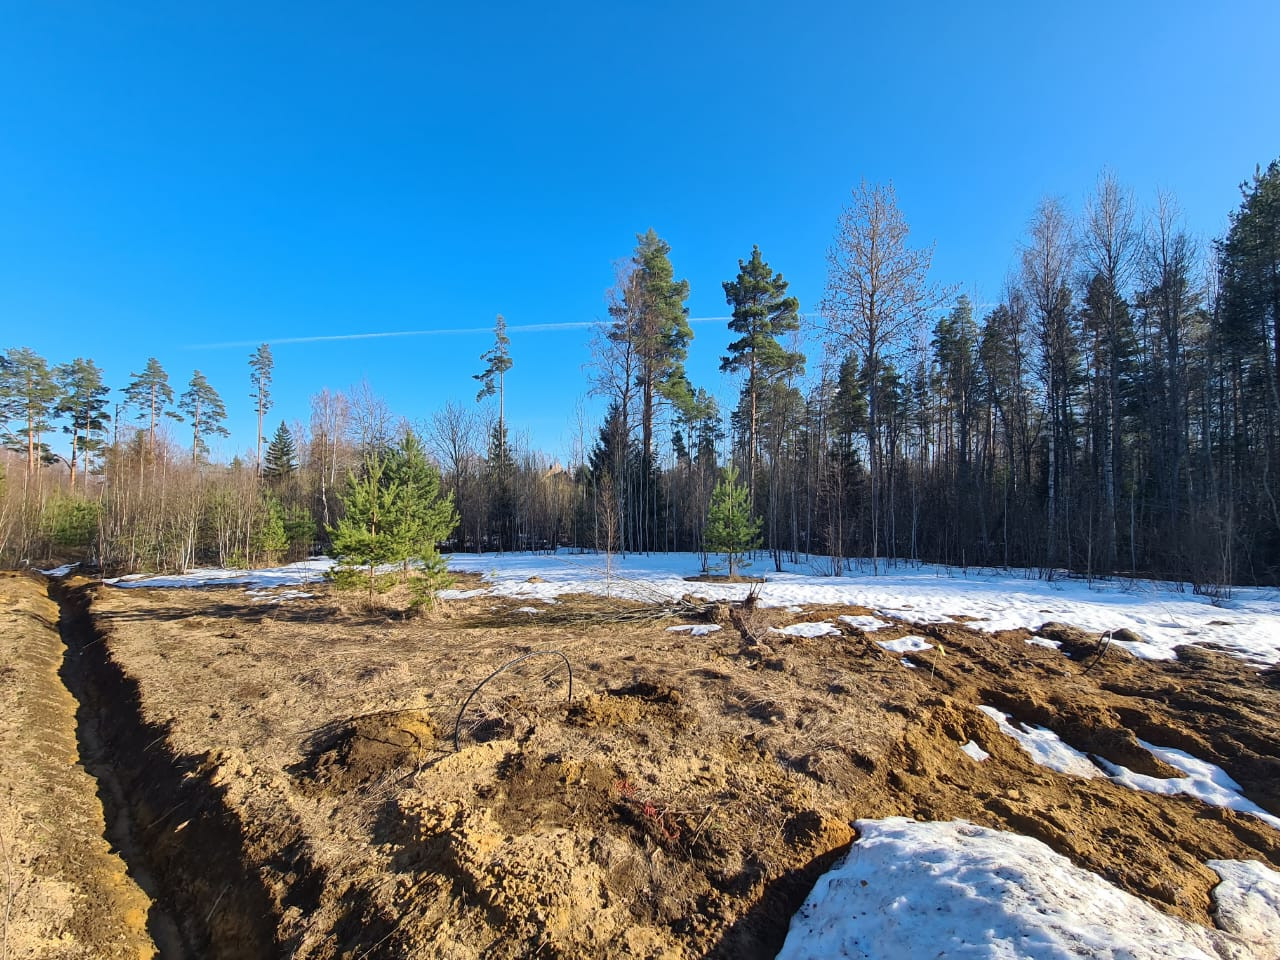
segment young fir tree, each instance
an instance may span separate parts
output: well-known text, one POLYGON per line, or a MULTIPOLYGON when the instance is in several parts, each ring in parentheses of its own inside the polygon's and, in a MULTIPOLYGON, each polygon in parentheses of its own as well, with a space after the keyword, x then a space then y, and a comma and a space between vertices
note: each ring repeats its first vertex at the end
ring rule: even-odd
POLYGON ((440 472, 428 459, 420 441, 412 431, 407 431, 399 446, 387 455, 384 482, 398 486, 399 496, 395 505, 397 515, 394 521, 404 545, 404 568, 407 572, 410 560, 417 561, 421 576, 413 581, 420 600, 430 605, 434 592, 451 582, 444 559, 438 553, 437 544, 448 538, 459 522, 452 495, 442 496, 440 472))
POLYGON ((206 438, 210 436, 228 436, 229 432, 222 423, 226 417, 225 407, 219 395, 199 370, 195 370, 186 391, 179 398, 178 407, 188 418, 192 425, 192 462, 197 462, 202 454, 208 455, 209 450, 206 438))
POLYGON ((707 552, 725 554, 730 579, 734 578, 738 569, 749 565, 744 555, 760 546, 761 520, 752 516, 747 487, 738 483, 737 469, 731 465, 724 469, 722 476, 712 493, 704 535, 707 552))
POLYGON ((296 447, 291 432, 282 420, 268 447, 263 468, 263 477, 270 481, 282 480, 293 474, 297 469, 296 447))
POLYGON ((384 456, 369 454, 361 474, 350 473, 342 500, 346 511, 336 527, 328 528, 336 555, 345 564, 364 567, 367 571, 370 600, 376 585, 376 569, 379 565, 419 563, 424 573, 412 583, 418 603, 430 605, 436 590, 450 582, 445 566, 436 549, 436 543, 446 538, 458 522, 451 497, 440 496, 439 474, 426 459, 418 439, 409 433, 399 446, 384 456))
POLYGON ((401 562, 404 558, 404 546, 400 540, 395 525, 399 486, 385 482, 386 463, 374 452, 366 456, 361 473, 349 472, 341 498, 345 513, 335 526, 328 529, 335 555, 345 565, 366 568, 369 598, 373 598, 376 581, 376 569, 379 565, 401 562))

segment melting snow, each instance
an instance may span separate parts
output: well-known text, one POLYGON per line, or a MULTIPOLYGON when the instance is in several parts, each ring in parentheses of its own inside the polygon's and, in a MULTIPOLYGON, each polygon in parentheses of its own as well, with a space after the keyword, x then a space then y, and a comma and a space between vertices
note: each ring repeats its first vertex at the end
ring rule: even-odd
POLYGON ((1280 830, 1280 818, 1269 813, 1242 795, 1240 786, 1225 771, 1213 764, 1199 759, 1181 750, 1158 746, 1139 740, 1143 747, 1164 762, 1186 773, 1187 777, 1166 779, 1135 773, 1127 768, 1099 758, 1099 762, 1110 772, 1112 780, 1131 789, 1165 795, 1185 794, 1198 798, 1207 804, 1251 814, 1280 830))
POLYGON ((837 635, 841 632, 831 622, 802 622, 779 628, 769 628, 771 632, 797 637, 812 638, 828 635, 837 635))
POLYGON ((843 860, 821 877, 794 918, 778 960, 849 957, 888 960, 905 957, 1034 958, 1057 960, 1096 958, 1217 960, 1224 955, 1274 959, 1274 943, 1257 951, 1228 934, 1203 928, 1167 915, 1030 838, 958 822, 919 823, 903 818, 856 821, 860 837, 843 860))
POLYGON ((40 570, 39 572, 47 576, 57 578, 65 577, 73 570, 79 566, 79 562, 75 562, 66 564, 47 570, 40 570))
POLYGON ((1206 864, 1220 875, 1222 882, 1211 891, 1217 922, 1223 929, 1263 948, 1269 947, 1274 951, 1280 951, 1280 873, 1257 861, 1211 860, 1206 864))
POLYGON ((920 636, 910 635, 891 640, 875 641, 877 645, 890 652, 899 653, 917 652, 932 648, 934 645, 920 636))
POLYGON ((870 615, 839 615, 838 620, 866 632, 873 632, 890 626, 893 624, 870 615))
POLYGON ((1034 645, 1056 650, 1061 647, 1061 642, 1037 636, 1031 636, 1024 641, 1030 645, 1034 645))
POLYGON ((989 753, 984 750, 975 742, 971 740, 961 747, 962 751, 976 762, 982 762, 989 758, 989 753))
POLYGON ((996 722, 1002 732, 1016 740, 1036 763, 1061 773, 1086 778, 1095 778, 1104 776, 1103 772, 1083 753, 1063 742, 1052 730, 1034 725, 1020 724, 1016 726, 1010 723, 1008 715, 993 707, 983 705, 978 708, 996 722))
POLYGON ((702 636, 719 631, 723 628, 717 624, 686 624, 669 627, 667 628, 668 632, 687 632, 693 636, 702 636))

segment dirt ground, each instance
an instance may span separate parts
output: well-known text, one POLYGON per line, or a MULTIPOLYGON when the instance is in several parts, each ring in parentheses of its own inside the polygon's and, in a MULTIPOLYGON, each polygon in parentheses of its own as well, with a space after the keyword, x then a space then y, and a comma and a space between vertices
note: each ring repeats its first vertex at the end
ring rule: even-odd
POLYGON ((151 902, 126 873, 125 865, 108 844, 97 782, 82 768, 77 741, 77 706, 62 677, 65 649, 58 630, 59 606, 48 598, 43 584, 29 577, 0 573, 0 913, 4 923, 0 936, 0 958, 112 958, 142 960, 155 954, 146 926, 151 902))
MULTIPOLYGON (((1280 869, 1280 833, 1249 815, 1057 774, 1035 764, 976 707, 984 703, 1055 730, 1069 744, 1147 774, 1175 775, 1139 747, 1137 738, 1188 750, 1223 767, 1260 806, 1280 815, 1280 676, 1205 649, 1185 648, 1176 663, 1143 662, 1113 648, 1094 664, 1098 639, 1063 624, 1044 628, 1064 652, 1028 645, 1025 630, 991 636, 959 625, 894 626, 874 638, 922 634, 945 648, 907 655, 913 670, 845 624, 841 635, 799 640, 768 628, 866 611, 851 606, 782 611, 713 607, 703 618, 722 629, 699 637, 666 630, 684 619, 651 619, 636 605, 585 596, 534 606, 487 596, 451 602, 426 618, 392 618, 328 594, 276 603, 238 589, 126 590, 74 584, 55 588, 80 674, 72 679, 119 785, 105 800, 129 828, 124 844, 134 871, 155 878, 152 932, 174 925, 182 945, 163 952, 194 957, 441 958, 773 957, 814 879, 849 847, 856 818, 901 815, 933 820, 960 818, 1029 835, 1169 913, 1211 926, 1208 858, 1261 859, 1280 869), (978 764, 959 750, 971 739, 992 755, 978 764)), ((24 614, 7 597, 1 634, 25 630, 19 615, 50 622, 57 609, 36 597, 24 614)), ((8 810, 27 820, 36 795, 8 790, 8 810)), ((73 876, 72 853, 48 847, 54 875, 73 876)), ((27 757, 31 772, 51 766, 43 749, 27 757)), ((5 726, 6 761, 23 738, 5 726)))

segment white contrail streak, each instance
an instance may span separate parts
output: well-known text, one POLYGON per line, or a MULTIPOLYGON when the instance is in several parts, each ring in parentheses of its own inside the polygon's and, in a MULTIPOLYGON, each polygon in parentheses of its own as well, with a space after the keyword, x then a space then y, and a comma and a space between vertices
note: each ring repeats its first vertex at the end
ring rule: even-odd
MULTIPOLYGON (((422 330, 388 331, 272 338, 187 345, 189 349, 218 349, 252 347, 268 342, 271 346, 376 339, 453 335, 469 335, 493 333, 493 325, 483 327, 445 328, 422 330)), ((507 333, 534 333, 591 328, 600 325, 602 321, 570 321, 564 322, 507 325, 507 333)), ((689 323, 724 322, 731 317, 698 317, 689 319, 689 323)))

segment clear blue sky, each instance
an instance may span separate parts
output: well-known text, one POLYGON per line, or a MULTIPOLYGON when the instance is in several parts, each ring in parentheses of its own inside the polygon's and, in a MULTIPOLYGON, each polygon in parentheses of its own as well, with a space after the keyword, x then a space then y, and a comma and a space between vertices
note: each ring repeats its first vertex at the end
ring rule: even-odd
MULTIPOLYGON (((690 279, 693 316, 724 316, 722 286, 754 243, 789 280, 805 311, 815 310, 825 279, 825 253, 840 208, 859 179, 893 180, 917 241, 936 241, 935 278, 994 299, 1037 200, 1052 193, 1076 208, 1105 165, 1148 201, 1161 186, 1177 193, 1194 233, 1218 235, 1255 164, 1280 156, 1276 63, 1280 5, 1271 0, 1238 2, 930 4, 774 3, 354 4, 0 2, 0 347, 28 345, 55 362, 93 356, 118 388, 154 354, 179 392, 196 367, 223 393, 234 435, 223 456, 253 445, 246 346, 199 350, 196 345, 387 331, 489 327, 499 311, 514 325, 584 322, 602 317, 613 265, 649 226, 671 243, 676 274, 690 279)), ((306 419, 310 394, 367 379, 398 414, 423 418, 450 397, 472 402, 488 334, 276 344, 276 406, 270 421, 306 419)), ((585 394, 586 330, 513 334, 507 417, 547 450, 566 447, 576 401, 585 394)), ((696 325, 690 376, 731 402, 735 385, 716 371, 727 336, 721 323, 696 325)))

